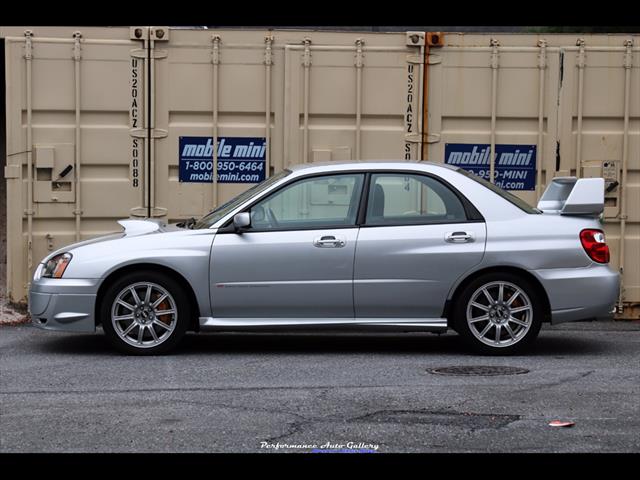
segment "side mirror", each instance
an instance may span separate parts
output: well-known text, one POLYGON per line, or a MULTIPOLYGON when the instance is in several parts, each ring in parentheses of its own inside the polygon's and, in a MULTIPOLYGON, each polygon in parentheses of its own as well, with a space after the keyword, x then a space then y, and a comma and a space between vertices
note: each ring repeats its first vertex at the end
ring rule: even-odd
POLYGON ((233 225, 237 232, 240 232, 251 225, 251 220, 249 212, 242 212, 237 214, 233 218, 233 225))

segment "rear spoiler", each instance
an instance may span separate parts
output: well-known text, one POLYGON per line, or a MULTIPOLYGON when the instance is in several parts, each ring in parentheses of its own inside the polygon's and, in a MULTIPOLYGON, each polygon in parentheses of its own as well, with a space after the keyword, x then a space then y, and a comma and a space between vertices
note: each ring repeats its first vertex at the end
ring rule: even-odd
POLYGON ((563 215, 589 215, 596 216, 600 214, 604 211, 604 187, 605 183, 603 178, 585 178, 579 179, 576 177, 556 177, 552 181, 543 194, 537 206, 538 209, 546 213, 553 213, 563 215))

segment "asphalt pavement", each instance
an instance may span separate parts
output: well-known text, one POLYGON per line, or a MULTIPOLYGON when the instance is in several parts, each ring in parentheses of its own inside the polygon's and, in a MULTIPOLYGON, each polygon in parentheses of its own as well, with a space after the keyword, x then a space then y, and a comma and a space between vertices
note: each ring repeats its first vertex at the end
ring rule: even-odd
POLYGON ((640 452, 640 321, 575 323, 543 328, 533 351, 523 356, 489 357, 470 355, 455 333, 440 335, 417 333, 393 334, 259 333, 189 334, 176 354, 159 357, 127 357, 112 351, 101 333, 93 335, 45 332, 29 325, 0 327, 0 452, 311 452, 315 451, 410 452, 640 452), (518 367, 527 373, 489 376, 454 376, 434 374, 429 369, 470 366, 518 367), (555 419, 574 423, 568 428, 548 426, 555 419))

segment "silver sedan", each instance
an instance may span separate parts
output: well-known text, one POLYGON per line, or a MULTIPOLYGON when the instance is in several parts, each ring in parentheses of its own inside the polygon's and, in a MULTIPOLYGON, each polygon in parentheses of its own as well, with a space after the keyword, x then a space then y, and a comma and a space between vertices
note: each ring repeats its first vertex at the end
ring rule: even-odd
POLYGON ((34 324, 43 329, 93 333, 100 324, 112 345, 129 354, 159 354, 173 349, 187 331, 222 331, 282 329, 352 329, 444 332, 451 327, 478 353, 511 354, 531 346, 544 322, 554 323, 610 316, 618 294, 620 276, 608 266, 609 252, 599 218, 604 202, 604 179, 554 178, 536 208, 477 176, 457 168, 428 162, 362 162, 297 166, 278 173, 198 219, 169 225, 156 220, 120 220, 125 231, 70 245, 44 258, 35 271, 29 294, 29 308, 34 324))

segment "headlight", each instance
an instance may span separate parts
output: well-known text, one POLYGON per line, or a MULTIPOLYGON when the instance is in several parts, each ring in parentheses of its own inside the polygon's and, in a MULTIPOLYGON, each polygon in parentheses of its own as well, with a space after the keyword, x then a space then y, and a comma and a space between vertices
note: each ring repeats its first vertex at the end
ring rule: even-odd
POLYGON ((33 281, 37 281, 41 278, 42 274, 42 269, 43 271, 44 266, 41 262, 36 268, 36 269, 33 276, 33 281))
MULTIPOLYGON (((64 272, 72 257, 71 253, 63 253, 52 258, 47 262, 41 270, 41 276, 47 278, 60 278, 63 276, 64 272)), ((36 274, 38 273, 36 270, 36 274)))

